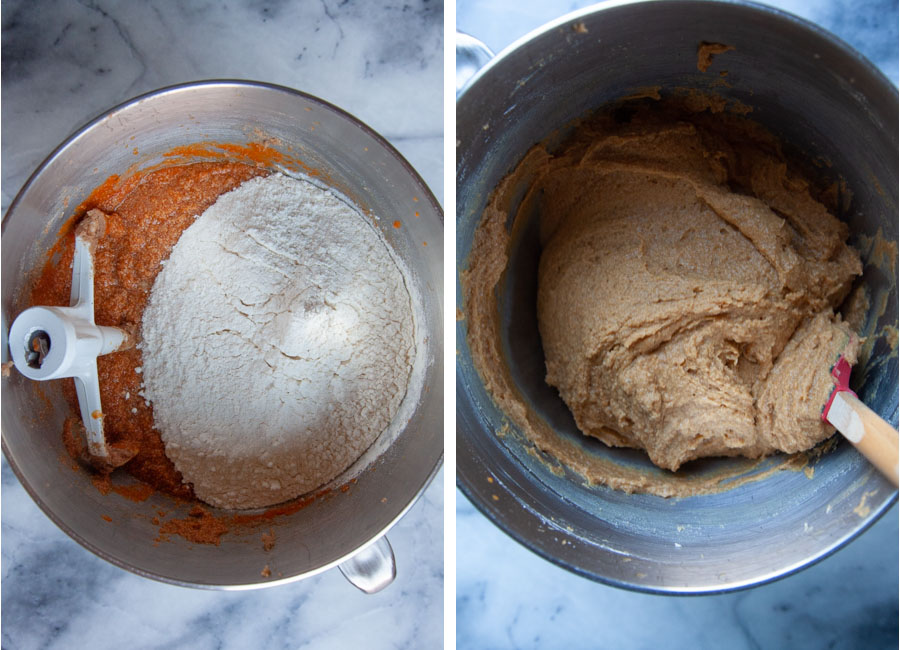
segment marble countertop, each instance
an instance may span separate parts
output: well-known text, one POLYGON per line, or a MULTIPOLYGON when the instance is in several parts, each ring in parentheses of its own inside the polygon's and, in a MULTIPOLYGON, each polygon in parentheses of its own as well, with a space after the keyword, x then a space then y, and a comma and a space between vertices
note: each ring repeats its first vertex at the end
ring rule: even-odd
MULTIPOLYGON (((387 138, 415 167, 441 202, 443 198, 443 10, 440 2, 298 2, 239 0, 223 3, 185 3, 156 0, 143 2, 6 0, 2 5, 2 211, 39 163, 74 130, 108 108, 141 93, 180 82, 214 78, 254 79, 298 88, 344 108, 387 138)), ((153 582, 107 564, 68 538, 38 510, 3 459, 2 472, 2 647, 9 650, 37 648, 116 648, 371 648, 440 647, 443 639, 443 470, 389 536, 397 558, 397 581, 382 593, 366 597, 334 570, 289 585, 251 592, 200 591, 153 582)))
MULTIPOLYGON (((695 650, 726 648, 737 650, 763 648, 897 648, 898 639, 898 507, 894 505, 875 525, 839 552, 808 569, 777 582, 731 594, 696 597, 672 597, 641 594, 592 583, 539 558, 498 529, 457 490, 457 575, 456 604, 458 648, 688 648, 695 650)), ((897 3, 893 0, 786 0, 768 3, 806 18, 837 34, 872 60, 897 85, 898 76, 897 3)), ((457 0, 457 28, 480 39, 495 52, 548 21, 592 2, 563 0, 457 0)))

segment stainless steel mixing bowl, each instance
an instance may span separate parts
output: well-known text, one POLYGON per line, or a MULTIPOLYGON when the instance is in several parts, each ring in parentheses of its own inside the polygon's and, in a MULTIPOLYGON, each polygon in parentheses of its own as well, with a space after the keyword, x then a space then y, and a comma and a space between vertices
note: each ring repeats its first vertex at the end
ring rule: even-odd
POLYGON ((2 221, 2 272, 3 360, 9 359, 6 338, 10 321, 27 306, 28 286, 40 270, 61 226, 91 190, 112 174, 121 174, 133 164, 137 147, 141 167, 160 163, 171 148, 203 141, 241 144, 263 140, 290 158, 298 158, 379 218, 388 242, 409 268, 423 304, 427 367, 423 395, 408 425, 349 490, 319 499, 298 511, 222 537, 220 546, 191 544, 179 537, 154 545, 159 529, 152 522, 159 508, 182 518, 188 508, 175 508, 170 498, 158 494, 139 504, 112 493, 104 496, 93 487, 87 472, 70 470, 61 438, 62 423, 69 411, 58 382, 34 383, 14 372, 2 382, 2 447, 11 467, 36 503, 62 530, 100 557, 141 575, 181 585, 216 588, 245 588, 276 584, 305 577, 337 565, 361 588, 374 589, 390 581, 393 568, 389 546, 380 538, 411 506, 439 469, 443 451, 442 322, 442 209, 419 176, 385 140, 350 115, 319 99, 287 88, 251 82, 214 81, 162 89, 116 107, 79 130, 47 158, 17 196, 2 221), (273 528, 277 541, 271 551, 264 551, 259 535, 273 528), (262 578, 261 571, 268 565, 272 577, 262 578), (393 220, 401 220, 403 228, 391 228, 393 220), (349 559, 365 548, 366 554, 349 559))
MULTIPOLYGON (((769 7, 746 3, 671 0, 644 2, 610 2, 566 16, 518 40, 483 67, 465 87, 457 102, 457 271, 467 268, 474 232, 493 188, 537 142, 560 142, 575 119, 612 101, 657 85, 663 93, 680 86, 710 91, 752 107, 752 116, 806 158, 843 177, 853 201, 840 216, 851 225, 851 242, 863 249, 866 267, 862 282, 884 302, 873 301, 864 330, 879 337, 867 367, 855 369, 856 388, 863 400, 896 426, 898 410, 897 353, 884 326, 897 326, 897 248, 875 251, 869 244, 879 231, 888 242, 897 242, 898 92, 872 65, 835 37, 802 20, 769 7), (718 57, 707 74, 697 70, 697 50, 701 41, 729 44, 736 49, 718 57), (727 69, 727 86, 717 73, 727 69)), ((603 487, 589 486, 570 472, 555 474, 515 433, 497 436, 506 420, 491 399, 473 365, 466 337, 466 321, 457 323, 457 475, 460 488, 486 516, 523 545, 572 572, 609 584, 658 593, 708 593, 745 587, 784 576, 828 555, 867 528, 897 499, 894 489, 845 441, 813 464, 814 476, 787 470, 715 495, 670 500, 644 494, 629 495, 603 487)), ((609 448, 580 434, 559 395, 544 383, 544 363, 535 315, 536 268, 540 250, 533 222, 516 243, 497 297, 508 367, 524 400, 556 431, 592 454, 653 471, 646 457, 634 451, 609 448)), ((695 464, 693 471, 715 471, 737 461, 718 459, 695 464)), ((466 307, 458 280, 456 304, 465 313, 466 307)))

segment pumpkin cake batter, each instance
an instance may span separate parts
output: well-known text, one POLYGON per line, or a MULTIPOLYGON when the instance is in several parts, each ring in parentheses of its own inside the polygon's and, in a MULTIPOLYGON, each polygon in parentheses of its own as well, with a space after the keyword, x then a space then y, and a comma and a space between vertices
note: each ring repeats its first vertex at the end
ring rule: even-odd
POLYGON ((655 465, 674 471, 691 459, 714 456, 760 457, 777 451, 794 452, 811 448, 834 432, 819 417, 831 386, 830 367, 842 352, 853 363, 859 339, 834 313, 862 268, 858 254, 846 245, 847 227, 827 211, 818 192, 786 163, 779 143, 758 125, 738 116, 686 110, 683 105, 642 101, 637 108, 609 113, 582 124, 564 146, 554 153, 536 145, 494 192, 475 235, 469 269, 463 274, 472 359, 498 404, 538 446, 593 480, 626 490, 643 490, 665 495, 692 493, 695 488, 660 485, 591 460, 548 432, 513 388, 499 351, 495 290, 505 267, 510 239, 506 224, 512 210, 516 226, 535 210, 540 216, 542 253, 538 275, 537 313, 549 384, 557 388, 581 431, 610 445, 645 449, 655 465), (519 207, 510 208, 526 187, 519 207))
MULTIPOLYGON (((251 178, 267 174, 264 169, 237 162, 203 162, 165 168, 122 180, 114 176, 96 190, 75 212, 76 221, 94 208, 105 213, 106 229, 95 250, 95 316, 97 324, 122 328, 137 333, 157 273, 184 230, 220 196, 251 178)), ((177 497, 194 499, 193 491, 166 455, 163 443, 154 427, 152 406, 142 398, 142 353, 138 346, 98 357, 97 366, 104 416, 104 431, 110 445, 133 456, 123 467, 128 473, 158 490, 177 497)), ((74 250, 74 232, 73 228, 59 243, 31 293, 31 305, 68 305, 74 250)), ((78 416, 74 415, 67 420, 63 434, 68 453, 77 459, 85 459, 83 427, 78 416)), ((79 413, 73 379, 65 379, 64 391, 74 413, 79 413)))
POLYGON ((371 460, 409 417, 416 398, 407 399, 403 372, 411 373, 409 391, 421 391, 420 364, 384 363, 386 350, 410 343, 413 307, 404 276, 383 242, 360 213, 317 185, 268 172, 267 163, 319 174, 254 142, 245 147, 201 143, 171 150, 172 161, 121 177, 113 175, 93 191, 65 225, 30 293, 31 304, 69 304, 75 234, 89 228, 93 234, 95 322, 126 330, 134 344, 97 358, 105 435, 112 454, 105 462, 88 455, 73 380, 63 380, 63 392, 73 410, 63 426, 63 442, 70 457, 93 470, 92 482, 103 494, 113 491, 134 501, 144 501, 157 490, 182 500, 198 500, 227 509, 268 508, 263 513, 216 517, 197 504, 185 518, 159 522, 161 540, 175 533, 193 542, 214 544, 233 526, 254 526, 291 513, 328 494, 328 488, 293 499, 339 474, 363 453, 371 460), (257 386, 259 413, 247 405, 247 390, 237 400, 215 383, 225 377, 238 383, 247 362, 257 386), (243 325, 231 312, 256 321, 264 330, 245 337, 273 348, 246 352, 232 340, 243 325), (260 367, 284 369, 283 398, 260 367), (273 448, 289 443, 308 444, 300 453, 269 457, 273 448), (249 466, 263 471, 275 467, 282 475, 260 481, 245 475, 249 466), (114 484, 109 475, 119 467, 141 482, 130 485, 114 484), (205 332, 203 318, 226 298, 238 303, 207 323, 205 332), (214 377, 205 394, 180 384, 198 367, 193 385, 214 377), (238 159, 229 161, 183 162, 177 156, 221 158, 219 148, 238 159), (325 386, 334 401, 350 403, 351 412, 314 397, 325 386), (219 422, 228 407, 238 413, 198 433, 189 423, 219 422), (241 493, 256 489, 254 498, 222 497, 215 489, 241 493), (240 464, 223 468, 221 456, 241 452, 240 464), (244 449, 262 434, 266 439, 260 450, 244 449), (299 400, 319 412, 300 413, 299 400), (357 257, 339 262, 351 245, 357 257), (313 424, 298 429, 298 414, 313 424), (171 331, 185 332, 170 345, 171 331), (298 259, 284 245, 300 247, 298 259), (371 437, 389 431, 379 445, 371 437), (353 351, 363 337, 368 349, 353 351), (302 226, 302 234, 280 232, 302 226), (165 278, 167 290, 153 289, 165 278), (253 427, 261 416, 267 425, 253 427))

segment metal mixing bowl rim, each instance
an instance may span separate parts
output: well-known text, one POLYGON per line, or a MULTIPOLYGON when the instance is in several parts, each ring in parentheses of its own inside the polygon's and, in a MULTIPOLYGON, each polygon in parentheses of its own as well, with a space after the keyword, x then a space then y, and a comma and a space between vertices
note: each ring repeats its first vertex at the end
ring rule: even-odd
POLYGON ((565 561, 547 552, 519 531, 506 526, 481 500, 475 497, 475 493, 470 485, 458 478, 456 485, 473 506, 493 524, 510 538, 542 558, 581 577, 586 578, 604 585, 652 595, 675 596, 697 596, 714 595, 742 591, 774 582, 788 577, 814 565, 827 558, 851 542, 877 522, 884 513, 898 501, 898 494, 896 490, 859 528, 849 532, 816 555, 785 569, 762 578, 733 583, 717 589, 703 587, 695 589, 687 588, 668 588, 648 586, 615 579, 593 573, 586 569, 565 561))
POLYGON ((460 102, 466 92, 476 84, 478 80, 521 46, 538 37, 582 17, 631 5, 673 4, 722 5, 740 6, 764 14, 777 16, 802 28, 812 32, 841 50, 858 64, 866 68, 869 73, 878 78, 881 84, 892 89, 895 96, 899 89, 867 58, 839 37, 806 19, 779 8, 748 0, 607 0, 601 4, 575 10, 541 25, 518 38, 498 52, 483 66, 472 75, 457 95, 456 103, 460 102))
MULTIPOLYGON (((579 576, 610 586, 656 595, 711 595, 739 591, 770 583, 792 575, 827 558, 867 530, 899 499, 896 490, 856 528, 850 531, 816 554, 802 561, 767 575, 734 583, 718 588, 703 587, 695 589, 687 588, 648 586, 602 576, 563 560, 544 550, 521 530, 521 526, 510 523, 495 512, 486 499, 481 499, 475 482, 468 483, 464 474, 459 472, 459 458, 467 456, 467 452, 457 453, 457 486, 475 508, 509 537, 544 559, 579 576)), ((601 5, 595 5, 570 12, 538 27, 506 46, 474 74, 457 95, 456 104, 460 103, 468 92, 485 76, 525 44, 582 17, 633 5, 668 4, 727 5, 742 7, 767 15, 773 15, 813 34, 839 50, 876 79, 881 87, 890 89, 894 96, 898 97, 898 89, 874 64, 844 41, 830 32, 805 19, 783 10, 747 0, 609 0, 601 5)), ((457 365, 457 387, 462 385, 460 371, 457 365)), ((466 432, 457 427, 457 436, 466 436, 466 432)), ((531 473, 524 465, 521 470, 526 473, 531 473)))
MULTIPOLYGON (((115 113, 152 97, 202 87, 228 86, 261 88, 295 95, 320 106, 350 121, 385 148, 410 175, 443 224, 443 210, 431 190, 411 164, 382 136, 353 115, 329 102, 307 93, 286 86, 265 82, 235 79, 209 79, 170 85, 138 95, 104 111, 77 129, 50 153, 28 178, 17 193, 0 222, 0 232, 5 229, 9 218, 21 199, 45 168, 64 150, 71 146, 84 134, 115 113)), ((399 513, 375 535, 354 550, 327 564, 303 573, 274 580, 232 585, 206 584, 178 580, 141 569, 121 561, 90 543, 58 518, 46 505, 25 478, 8 448, 5 437, 0 426, 0 444, 3 454, 20 483, 42 512, 67 535, 95 555, 118 567, 140 576, 174 585, 201 589, 234 591, 266 588, 297 581, 319 574, 340 564, 366 548, 388 532, 410 509, 424 492, 442 467, 444 454, 442 450, 426 478, 399 513)), ((2 354, 7 355, 6 345, 2 354)))

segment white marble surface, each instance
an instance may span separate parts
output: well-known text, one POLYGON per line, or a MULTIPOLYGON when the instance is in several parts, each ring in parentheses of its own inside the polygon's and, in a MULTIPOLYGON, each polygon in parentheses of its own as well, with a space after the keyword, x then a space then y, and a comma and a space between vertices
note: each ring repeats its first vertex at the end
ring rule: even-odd
MULTIPOLYGON (((442 84, 443 9, 440 2, 417 1, 297 2, 255 0, 219 2, 142 1, 138 2, 5 0, 2 4, 2 211, 40 161, 76 128, 105 109, 138 94, 173 83, 210 78, 246 78, 288 85, 316 95, 349 111, 390 140, 421 174, 440 201, 443 197, 442 158, 443 127, 442 84)), ((350 586, 336 570, 293 584, 254 592, 206 592, 164 585, 127 573, 91 555, 57 529, 31 502, 4 460, 2 471, 2 648, 12 650, 39 648, 223 648, 440 648, 443 637, 443 471, 389 536, 399 564, 397 581, 382 593, 368 597, 350 586)))
MULTIPOLYGON (((700 650, 778 648, 898 648, 898 510, 896 505, 870 529, 845 548, 811 568, 777 582, 738 593, 699 597, 669 597, 640 594, 597 584, 554 566, 513 541, 476 510, 461 492, 457 491, 457 648, 655 648, 700 650)), ((896 0, 785 0, 770 3, 816 22, 868 55, 896 85, 898 65, 896 0)), ((456 27, 482 40, 496 53, 524 34, 565 13, 593 3, 581 1, 543 0, 458 0, 456 27)))

